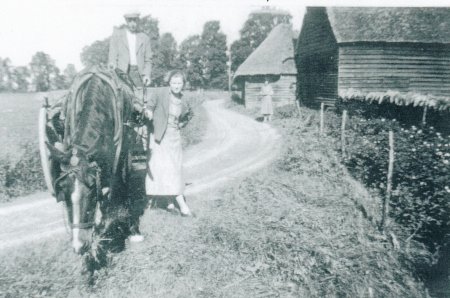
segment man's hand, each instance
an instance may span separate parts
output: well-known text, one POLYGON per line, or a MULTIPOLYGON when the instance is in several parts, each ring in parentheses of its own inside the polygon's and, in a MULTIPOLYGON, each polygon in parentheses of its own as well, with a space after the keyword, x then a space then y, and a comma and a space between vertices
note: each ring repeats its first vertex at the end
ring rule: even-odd
POLYGON ((147 75, 143 75, 142 78, 143 83, 145 87, 148 87, 150 84, 150 79, 147 75))
POLYGON ((144 109, 144 115, 147 119, 152 120, 153 118, 153 113, 152 111, 148 109, 144 109))

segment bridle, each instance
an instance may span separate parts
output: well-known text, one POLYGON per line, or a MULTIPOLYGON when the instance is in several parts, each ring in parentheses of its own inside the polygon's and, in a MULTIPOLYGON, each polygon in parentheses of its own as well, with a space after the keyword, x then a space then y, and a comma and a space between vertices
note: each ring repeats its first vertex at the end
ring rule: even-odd
MULTIPOLYGON (((72 175, 76 176, 79 181, 83 183, 89 187, 86 182, 82 177, 82 167, 78 163, 78 159, 77 162, 73 162, 73 155, 71 159, 71 163, 70 167, 62 170, 63 172, 58 179, 55 180, 54 185, 54 190, 59 182, 60 181, 68 176, 72 175)), ((94 168, 95 170, 95 189, 89 189, 89 196, 94 191, 96 192, 95 201, 100 202, 102 198, 101 175, 101 169, 95 161, 88 163, 88 167, 86 170, 94 168)), ((77 228, 80 229, 89 229, 96 225, 94 220, 90 222, 75 224, 69 222, 71 229, 77 228)), ((92 175, 91 173, 87 175, 92 175)))

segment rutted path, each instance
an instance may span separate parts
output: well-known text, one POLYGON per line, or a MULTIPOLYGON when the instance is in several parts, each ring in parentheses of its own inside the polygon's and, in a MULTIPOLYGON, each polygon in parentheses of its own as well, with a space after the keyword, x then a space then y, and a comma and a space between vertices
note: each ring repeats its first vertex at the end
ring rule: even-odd
MULTIPOLYGON (((224 100, 206 101, 204 105, 207 112, 209 121, 206 133, 201 143, 191 147, 185 152, 184 159, 185 172, 189 185, 186 190, 186 194, 190 195, 210 190, 224 182, 260 168, 277 156, 280 142, 280 137, 276 130, 266 124, 257 122, 250 118, 224 108, 224 100)), ((12 248, 22 244, 49 237, 65 237, 65 231, 62 206, 46 193, 37 193, 12 203, 0 205, 0 249, 12 248)))

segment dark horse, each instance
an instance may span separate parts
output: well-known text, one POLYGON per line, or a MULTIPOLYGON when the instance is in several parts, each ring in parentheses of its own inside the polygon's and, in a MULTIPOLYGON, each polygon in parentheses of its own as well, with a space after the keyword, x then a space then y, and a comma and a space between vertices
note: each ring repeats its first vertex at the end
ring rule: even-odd
POLYGON ((49 142, 50 158, 53 162, 54 193, 58 201, 64 201, 67 207, 68 220, 71 227, 73 249, 78 253, 86 256, 96 262, 88 262, 93 270, 105 262, 105 247, 115 250, 123 249, 125 240, 132 230, 137 228, 135 220, 131 219, 129 210, 131 204, 129 188, 130 178, 130 164, 129 155, 130 145, 135 137, 133 129, 126 125, 134 118, 132 92, 113 72, 103 71, 84 74, 85 79, 79 79, 79 83, 68 97, 62 109, 63 117, 59 117, 60 125, 54 122, 52 126, 62 136, 60 144, 49 142))

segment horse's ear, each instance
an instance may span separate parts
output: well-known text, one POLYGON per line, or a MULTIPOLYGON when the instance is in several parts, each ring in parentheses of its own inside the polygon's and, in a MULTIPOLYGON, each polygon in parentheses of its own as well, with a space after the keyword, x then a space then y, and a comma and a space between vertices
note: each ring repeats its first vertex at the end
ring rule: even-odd
MULTIPOLYGON (((46 143, 48 150, 49 148, 50 153, 50 157, 55 160, 59 162, 67 162, 69 158, 69 153, 71 152, 67 153, 65 152, 53 145, 47 142, 46 143)), ((55 145, 57 144, 59 143, 55 143, 55 145)))

